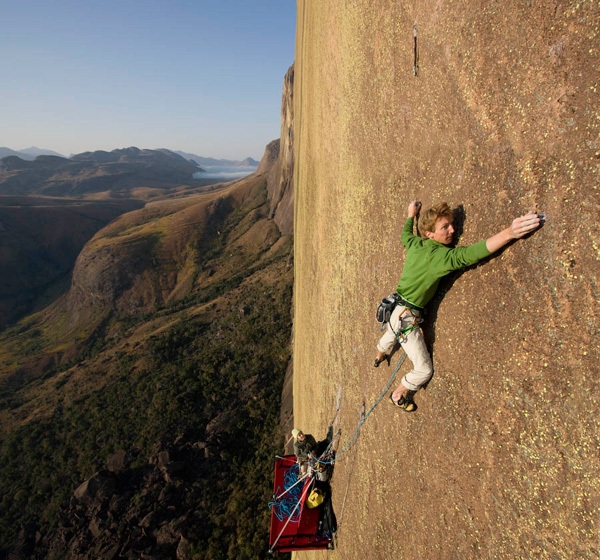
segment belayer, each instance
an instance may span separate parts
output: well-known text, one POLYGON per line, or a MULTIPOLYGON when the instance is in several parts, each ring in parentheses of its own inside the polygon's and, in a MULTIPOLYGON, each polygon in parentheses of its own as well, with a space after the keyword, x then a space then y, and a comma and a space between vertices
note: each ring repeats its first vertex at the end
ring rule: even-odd
POLYGON ((312 434, 305 434, 301 429, 294 428, 292 431, 292 435, 294 439, 294 454, 296 455, 297 463, 299 467, 299 475, 304 476, 307 472, 310 460, 316 452, 318 444, 312 434))
POLYGON ((390 362, 390 353, 398 340, 414 368, 407 373, 389 397, 391 402, 405 411, 412 412, 417 409, 412 396, 431 378, 433 371, 432 362, 420 325, 424 308, 434 295, 441 279, 452 272, 472 265, 496 252, 513 240, 521 238, 539 227, 543 223, 544 215, 531 212, 515 219, 510 226, 487 239, 465 247, 451 247, 454 231, 453 223, 454 213, 447 203, 441 203, 423 212, 419 219, 420 238, 413 233, 415 219, 420 213, 421 203, 413 200, 408 207, 408 216, 403 229, 401 239, 406 251, 405 263, 395 295, 396 305, 387 323, 386 331, 377 344, 378 353, 373 366, 377 367, 384 361, 390 362))

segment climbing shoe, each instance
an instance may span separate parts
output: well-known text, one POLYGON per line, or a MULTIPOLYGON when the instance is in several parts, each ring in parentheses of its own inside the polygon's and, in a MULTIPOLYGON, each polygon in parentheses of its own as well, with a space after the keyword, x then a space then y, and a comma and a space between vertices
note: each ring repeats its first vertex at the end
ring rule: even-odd
POLYGON ((406 397, 401 397, 397 402, 393 398, 393 393, 391 393, 389 397, 390 402, 394 405, 406 412, 414 412, 417 410, 417 406, 415 402, 411 398, 407 399, 406 397))
POLYGON ((389 398, 390 402, 394 405, 402 408, 405 402, 405 398, 403 397, 402 397, 397 401, 396 402, 393 398, 393 393, 390 393, 389 398))
POLYGON ((374 367, 379 367, 379 365, 385 361, 387 361, 388 366, 390 365, 391 357, 385 353, 381 359, 377 358, 375 358, 374 365, 374 367))
POLYGON ((404 403, 401 407, 405 412, 414 412, 417 410, 417 406, 415 402, 411 400, 406 400, 405 398, 404 403))

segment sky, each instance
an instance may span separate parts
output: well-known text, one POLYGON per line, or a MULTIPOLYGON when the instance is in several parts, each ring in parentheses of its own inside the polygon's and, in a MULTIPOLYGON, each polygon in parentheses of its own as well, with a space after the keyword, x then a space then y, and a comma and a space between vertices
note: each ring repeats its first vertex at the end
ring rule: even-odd
POLYGON ((280 136, 282 87, 285 74, 294 61, 296 0, 0 0, 0 146, 18 150, 35 146, 69 156, 76 153, 130 147, 179 150, 201 156, 239 160, 248 157, 260 160, 268 143, 280 136))

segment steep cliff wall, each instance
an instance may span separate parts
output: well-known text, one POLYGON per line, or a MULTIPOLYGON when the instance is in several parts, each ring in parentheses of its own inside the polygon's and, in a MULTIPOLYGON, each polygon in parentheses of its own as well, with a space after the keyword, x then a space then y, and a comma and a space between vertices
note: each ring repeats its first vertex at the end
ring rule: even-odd
POLYGON ((273 141, 266 147, 265 154, 256 173, 263 172, 269 164, 271 158, 270 154, 276 153, 277 156, 270 168, 267 182, 271 209, 271 215, 283 235, 289 235, 293 233, 293 192, 294 148, 293 136, 294 124, 293 101, 294 67, 293 64, 288 70, 284 78, 281 113, 281 135, 280 139, 273 141))
MULTIPOLYGON (((409 200, 420 199, 425 206, 444 200, 463 209, 461 245, 487 238, 530 208, 547 213, 546 227, 479 266, 447 280, 430 309, 425 330, 433 353, 435 374, 427 389, 417 394, 418 412, 408 416, 387 403, 387 394, 366 421, 353 447, 338 458, 333 483, 333 503, 340 522, 337 558, 597 558, 599 546, 600 485, 598 447, 599 420, 598 275, 600 271, 598 170, 600 161, 598 79, 599 4, 595 1, 456 1, 394 2, 387 0, 335 2, 298 1, 294 99, 295 173, 295 278, 294 413, 296 425, 323 438, 341 393, 339 450, 356 429, 363 394, 368 408, 378 399, 401 355, 396 353, 390 367, 371 368, 379 335, 373 315, 377 301, 395 288, 405 256, 399 238, 409 200), (417 31, 417 72, 414 76, 415 26, 417 31)), ((409 368, 403 363, 397 380, 409 368)))
POLYGON ((65 200, 43 197, 22 197, 0 196, 0 268, 3 272, 0 284, 0 328, 7 326, 34 309, 37 301, 41 303, 65 290, 68 286, 68 275, 82 247, 99 229, 121 214, 140 207, 142 203, 134 200, 98 201, 78 201, 71 199, 65 200))

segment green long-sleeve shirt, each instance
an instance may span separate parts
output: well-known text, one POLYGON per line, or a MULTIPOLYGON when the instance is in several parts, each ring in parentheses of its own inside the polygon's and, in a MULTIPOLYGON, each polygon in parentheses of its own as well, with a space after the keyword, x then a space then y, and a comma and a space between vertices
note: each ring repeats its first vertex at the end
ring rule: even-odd
POLYGON ((407 251, 405 262, 401 277, 396 291, 407 301, 419 307, 424 307, 434 295, 441 279, 451 272, 474 264, 491 254, 487 249, 485 240, 465 247, 452 248, 431 239, 424 240, 413 234, 414 218, 407 219, 402 232, 402 243, 407 251))

